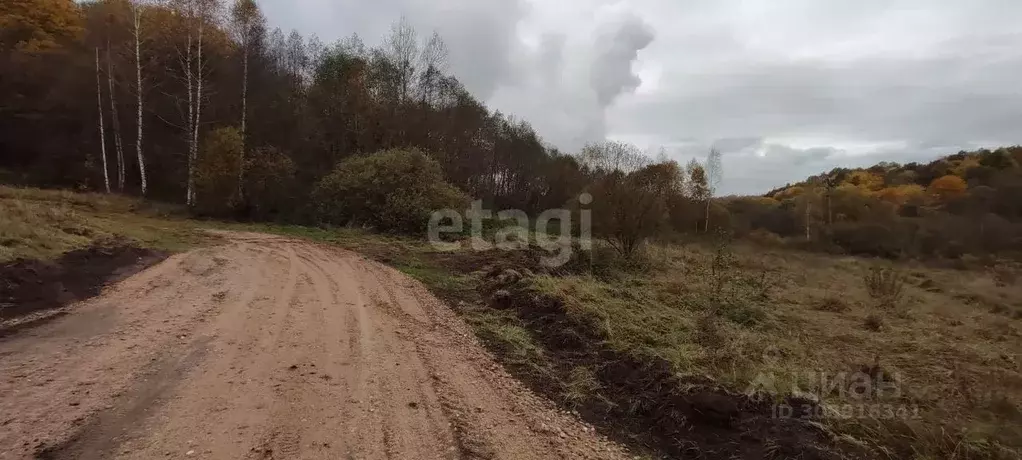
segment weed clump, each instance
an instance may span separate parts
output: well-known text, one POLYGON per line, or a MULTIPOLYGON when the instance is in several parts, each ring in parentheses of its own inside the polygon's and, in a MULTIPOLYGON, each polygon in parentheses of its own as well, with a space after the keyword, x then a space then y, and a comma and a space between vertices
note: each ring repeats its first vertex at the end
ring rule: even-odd
POLYGON ((844 312, 848 311, 850 307, 848 305, 842 298, 832 295, 824 298, 816 305, 817 310, 838 313, 844 312))
POLYGON ((868 330, 875 332, 883 331, 884 327, 884 323, 883 318, 879 315, 874 313, 867 316, 864 322, 864 327, 868 330))
POLYGON ((863 279, 866 289, 871 298, 878 302, 878 306, 882 308, 893 309, 897 307, 902 300, 905 282, 904 276, 893 268, 876 267, 872 267, 864 274, 863 279))

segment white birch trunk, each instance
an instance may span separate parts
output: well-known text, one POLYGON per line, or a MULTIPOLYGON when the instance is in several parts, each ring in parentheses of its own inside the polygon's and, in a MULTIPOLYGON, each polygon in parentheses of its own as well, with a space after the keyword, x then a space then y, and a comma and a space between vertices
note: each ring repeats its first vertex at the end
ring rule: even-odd
MULTIPOLYGON (((195 107, 195 119, 193 124, 191 162, 196 165, 199 152, 199 130, 201 119, 203 71, 202 58, 203 24, 204 18, 200 17, 197 39, 196 67, 196 84, 195 107)), ((192 190, 193 200, 193 205, 195 200, 195 192, 193 186, 192 190)))
POLYGON ((113 69, 110 48, 110 41, 108 36, 106 53, 107 69, 107 77, 111 110, 113 132, 115 144, 118 173, 118 190, 123 192, 125 181, 125 172, 123 148, 118 110, 113 79, 113 69))
POLYGON ((248 31, 246 31, 246 37, 243 44, 243 71, 242 94, 241 134, 242 144, 240 163, 238 174, 238 195, 240 200, 243 190, 243 179, 245 164, 246 130, 247 114, 247 92, 248 72, 249 56, 248 31))
POLYGON ((710 222, 710 200, 712 200, 708 197, 706 201, 705 212, 705 214, 704 233, 708 233, 709 226, 710 222))
MULTIPOLYGON (((248 42, 244 43, 243 71, 242 96, 241 132, 243 147, 246 136, 247 108, 247 87, 248 77, 249 57, 248 42)), ((244 147, 242 151, 244 155, 244 147)))
POLYGON ((142 196, 145 196, 147 191, 147 179, 144 159, 142 147, 143 137, 143 95, 140 53, 140 26, 141 10, 138 4, 133 4, 135 50, 136 60, 137 94, 137 129, 136 150, 140 173, 141 190, 142 196))
POLYGON ((101 83, 100 72, 99 47, 96 47, 95 51, 96 71, 97 95, 97 102, 99 118, 98 125, 100 135, 101 151, 101 155, 104 181, 106 193, 111 193, 106 152, 104 120, 102 105, 101 83))
POLYGON ((191 30, 189 27, 187 38, 187 47, 185 63, 186 83, 188 107, 188 119, 186 125, 188 143, 187 176, 186 204, 190 206, 194 204, 194 166, 193 162, 194 142, 193 132, 194 116, 194 97, 192 79, 192 41, 191 30))

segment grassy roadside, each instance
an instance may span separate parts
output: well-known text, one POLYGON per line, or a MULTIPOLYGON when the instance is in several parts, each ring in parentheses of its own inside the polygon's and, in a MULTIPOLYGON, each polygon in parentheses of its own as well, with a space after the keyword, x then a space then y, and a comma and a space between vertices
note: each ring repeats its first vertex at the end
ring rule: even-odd
POLYGON ((337 244, 392 266, 421 281, 458 311, 510 370, 530 386, 646 454, 713 459, 725 454, 745 458, 910 458, 925 459, 1018 458, 1022 442, 1022 288, 1015 282, 1020 267, 1010 265, 956 270, 905 264, 888 267, 899 285, 897 299, 877 298, 864 279, 880 262, 736 244, 651 245, 638 264, 623 265, 599 251, 594 259, 553 271, 540 267, 536 251, 436 251, 420 240, 347 229, 324 229, 266 224, 236 224, 188 220, 180 208, 147 204, 125 197, 0 187, 0 262, 19 257, 46 259, 109 237, 129 238, 140 246, 173 251, 209 242, 202 229, 219 228, 273 233, 337 244), (853 394, 856 374, 895 383, 896 394, 853 394), (811 412, 778 418, 777 407, 811 412))
POLYGON ((0 264, 17 258, 50 260, 70 250, 82 248, 110 238, 126 239, 141 247, 170 251, 179 251, 208 240, 192 221, 187 220, 183 208, 151 203, 123 196, 0 186, 0 264))

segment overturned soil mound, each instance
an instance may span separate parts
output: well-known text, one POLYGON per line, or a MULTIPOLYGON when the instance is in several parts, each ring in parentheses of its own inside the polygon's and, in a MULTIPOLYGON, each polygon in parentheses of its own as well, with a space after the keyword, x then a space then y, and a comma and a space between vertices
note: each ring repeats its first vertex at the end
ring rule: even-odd
POLYGON ((813 416, 819 412, 815 402, 790 396, 762 394, 749 395, 721 385, 708 378, 679 375, 666 360, 652 356, 639 356, 609 347, 594 318, 568 313, 559 299, 532 291, 522 270, 496 268, 487 272, 479 289, 492 307, 514 312, 542 344, 550 367, 539 376, 531 368, 511 365, 512 371, 538 391, 558 401, 569 389, 564 386, 578 366, 594 369, 595 391, 582 395, 575 394, 574 408, 588 421, 604 429, 606 434, 623 441, 638 444, 672 458, 738 458, 742 459, 791 458, 826 460, 870 457, 860 447, 842 443, 813 416), (792 408, 792 412, 777 416, 776 407, 792 408))
POLYGON ((0 265, 0 320, 7 320, 38 312, 54 309, 98 295, 107 283, 119 281, 161 261, 167 257, 167 253, 136 247, 124 241, 106 241, 86 248, 71 251, 52 261, 19 259, 0 265))

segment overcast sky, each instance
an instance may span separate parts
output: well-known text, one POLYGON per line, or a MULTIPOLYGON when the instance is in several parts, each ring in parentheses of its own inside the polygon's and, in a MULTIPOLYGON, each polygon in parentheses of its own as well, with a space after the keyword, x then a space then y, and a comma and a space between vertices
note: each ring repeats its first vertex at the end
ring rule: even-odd
POLYGON ((926 160, 961 150, 1022 143, 1022 2, 1015 0, 694 0, 260 0, 271 25, 317 35, 328 43, 356 32, 368 43, 378 43, 398 17, 404 15, 424 36, 437 29, 449 46, 452 73, 489 106, 528 120, 545 140, 569 152, 589 141, 610 138, 654 149, 664 146, 679 162, 703 155, 711 145, 723 151, 725 172, 722 188, 725 193, 759 193, 837 166, 864 166, 883 160, 904 162, 926 160))

